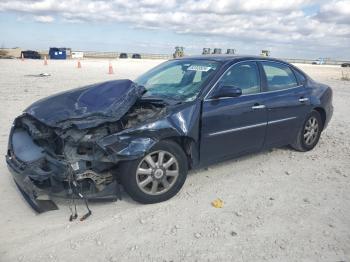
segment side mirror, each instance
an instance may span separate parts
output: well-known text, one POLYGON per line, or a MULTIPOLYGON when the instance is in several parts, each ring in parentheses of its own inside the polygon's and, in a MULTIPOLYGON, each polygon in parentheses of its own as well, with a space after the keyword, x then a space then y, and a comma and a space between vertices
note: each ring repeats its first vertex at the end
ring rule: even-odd
POLYGON ((238 97, 242 95, 242 89, 237 87, 231 86, 220 86, 214 93, 212 96, 212 98, 230 97, 238 97))

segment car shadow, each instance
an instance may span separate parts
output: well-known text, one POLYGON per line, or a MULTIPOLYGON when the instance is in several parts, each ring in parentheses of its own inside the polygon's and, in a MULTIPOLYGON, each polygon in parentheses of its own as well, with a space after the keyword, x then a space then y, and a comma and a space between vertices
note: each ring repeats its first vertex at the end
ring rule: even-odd
POLYGON ((239 156, 227 159, 225 159, 209 165, 203 166, 197 169, 193 169, 189 171, 188 175, 193 175, 204 172, 210 169, 222 168, 226 166, 230 166, 234 163, 237 163, 247 161, 255 158, 259 156, 266 155, 267 153, 271 153, 274 151, 278 150, 282 150, 283 152, 287 151, 291 151, 298 152, 289 146, 285 146, 281 147, 278 147, 270 149, 266 149, 261 151, 251 153, 247 153, 239 156))
MULTIPOLYGON (((188 175, 192 177, 198 175, 198 179, 202 177, 199 176, 201 175, 209 170, 216 169, 220 169, 242 162, 249 161, 260 156, 266 155, 267 153, 271 153, 277 150, 288 151, 294 150, 288 146, 270 149, 252 153, 245 154, 238 157, 233 158, 224 160, 217 163, 206 166, 201 167, 197 169, 193 169, 189 171, 188 175)), ((139 206, 143 206, 132 199, 125 191, 122 185, 120 185, 120 192, 121 200, 118 199, 117 197, 108 199, 91 199, 88 201, 90 206, 93 208, 100 205, 105 206, 113 204, 117 204, 120 201, 122 201, 134 207, 139 206)), ((68 199, 59 198, 61 199, 55 199, 55 201, 61 208, 68 209, 70 204, 68 199)), ((85 203, 81 200, 77 200, 77 204, 81 208, 85 203)), ((212 183, 209 180, 208 183, 212 183)), ((184 186, 186 187, 186 182, 184 186)))

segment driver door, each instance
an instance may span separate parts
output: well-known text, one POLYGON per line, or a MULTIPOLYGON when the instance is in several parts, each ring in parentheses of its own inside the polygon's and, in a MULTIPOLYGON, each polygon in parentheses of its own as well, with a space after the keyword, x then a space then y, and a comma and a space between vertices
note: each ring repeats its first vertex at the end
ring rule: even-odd
POLYGON ((261 149, 263 144, 266 130, 267 120, 267 113, 263 99, 260 94, 261 90, 259 69, 257 63, 249 61, 250 62, 242 62, 232 65, 223 75, 212 91, 203 102, 201 132, 201 139, 200 150, 201 164, 208 164, 215 161, 228 158, 248 152, 255 151, 261 149), (227 97, 211 98, 216 91, 221 86, 230 86, 242 89, 242 95, 238 97, 227 97))

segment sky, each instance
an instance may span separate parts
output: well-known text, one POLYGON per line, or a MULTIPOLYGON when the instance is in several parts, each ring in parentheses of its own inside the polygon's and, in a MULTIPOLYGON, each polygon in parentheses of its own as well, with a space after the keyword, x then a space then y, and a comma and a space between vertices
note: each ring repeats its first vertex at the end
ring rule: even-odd
POLYGON ((0 47, 20 47, 24 49, 44 50, 50 47, 69 47, 76 50, 155 53, 171 54, 176 46, 185 46, 185 54, 200 54, 203 48, 235 48, 238 54, 258 55, 262 49, 270 50, 272 56, 284 58, 306 58, 315 59, 321 57, 336 59, 350 59, 350 0, 244 0, 112 0, 0 0, 0 47))

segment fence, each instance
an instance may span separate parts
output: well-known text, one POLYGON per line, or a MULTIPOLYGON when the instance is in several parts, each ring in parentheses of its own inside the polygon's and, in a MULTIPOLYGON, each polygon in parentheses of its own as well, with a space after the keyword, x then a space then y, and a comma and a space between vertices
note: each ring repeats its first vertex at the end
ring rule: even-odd
MULTIPOLYGON (((121 53, 122 52, 103 52, 85 51, 84 53, 84 57, 87 58, 110 58, 108 59, 118 58, 121 53)), ((163 54, 156 54, 144 53, 140 53, 142 59, 162 59, 166 60, 174 58, 171 56, 173 55, 163 54)), ((285 58, 281 58, 281 59, 290 63, 300 63, 311 64, 317 60, 307 59, 301 59, 285 58)), ((336 60, 326 59, 328 60, 324 60, 324 64, 327 65, 339 65, 346 62, 350 62, 349 61, 341 60, 336 60)), ((133 54, 134 53, 127 53, 128 57, 131 58, 133 54)))
MULTIPOLYGON (((305 59, 296 59, 286 58, 282 58, 280 59, 288 62, 291 63, 298 63, 311 64, 317 60, 305 59)), ((325 59, 323 64, 328 65, 342 65, 340 64, 348 62, 350 61, 340 60, 335 60, 327 59, 326 61, 325 59)))
MULTIPOLYGON (((82 52, 84 57, 84 58, 101 59, 112 59, 119 58, 120 54, 125 52, 108 52, 88 51, 78 51, 74 50, 73 52, 82 52)), ((158 54, 142 53, 138 53, 136 54, 140 54, 142 59, 162 59, 167 60, 172 58, 172 55, 164 54, 158 54)), ((48 52, 43 50, 39 52, 42 57, 47 56, 48 56, 48 52)), ((128 57, 128 58, 132 58, 132 55, 137 53, 126 53, 128 57)), ((68 59, 72 57, 67 57, 68 59)))
MULTIPOLYGON (((84 57, 87 58, 92 58, 99 59, 97 58, 108 59, 112 59, 119 58, 119 55, 123 52, 109 52, 87 51, 81 51, 84 53, 84 57)), ((143 59, 162 59, 166 60, 174 58, 169 54, 159 54, 143 53, 139 53, 143 59)), ((290 63, 300 63, 311 64, 317 60, 309 59, 305 59, 285 58, 281 58, 281 59, 290 63)), ((349 63, 350 61, 348 60, 339 60, 325 59, 324 62, 325 65, 339 65, 343 63, 349 63)), ((39 50, 41 51, 38 51, 42 57, 47 56, 48 56, 48 51, 43 50, 39 50)), ((16 55, 12 55, 15 57, 20 57, 20 53, 21 49, 18 49, 16 55)), ((134 53, 127 53, 128 57, 131 58, 134 53)))
MULTIPOLYGON (((100 52, 88 51, 84 51, 84 57, 87 58, 110 58, 108 59, 119 58, 120 53, 122 52, 100 52)), ((141 55, 141 58, 146 59, 165 59, 165 60, 173 58, 171 57, 173 56, 166 54, 159 54, 141 53, 137 53, 141 55)), ((131 58, 134 53, 126 53, 129 58, 131 58)))

